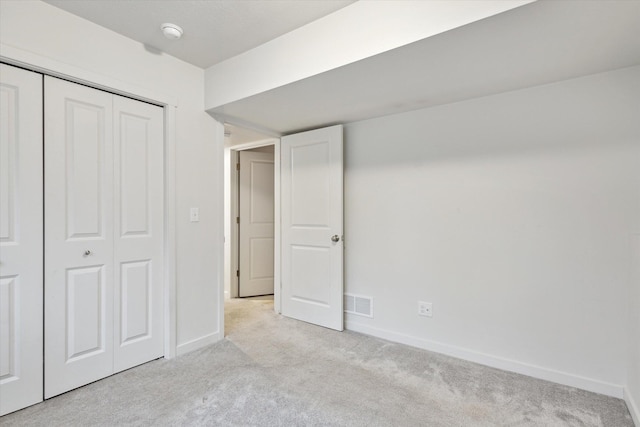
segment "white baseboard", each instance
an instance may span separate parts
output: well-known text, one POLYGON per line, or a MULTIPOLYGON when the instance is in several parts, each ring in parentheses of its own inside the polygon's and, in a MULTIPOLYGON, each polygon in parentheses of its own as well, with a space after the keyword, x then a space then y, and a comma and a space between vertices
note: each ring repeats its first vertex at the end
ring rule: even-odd
POLYGON ((219 332, 215 332, 184 343, 177 346, 177 356, 179 356, 201 348, 219 341, 221 337, 219 332))
POLYGON ((479 352, 447 344, 415 337, 387 330, 372 327, 362 323, 346 320, 346 329, 361 333, 431 351, 507 371, 513 372, 548 381, 581 389, 618 398, 624 398, 623 386, 567 373, 479 352))
POLYGON ((635 424, 638 427, 640 427, 640 401, 636 400, 632 395, 626 386, 624 389, 624 399, 635 424))

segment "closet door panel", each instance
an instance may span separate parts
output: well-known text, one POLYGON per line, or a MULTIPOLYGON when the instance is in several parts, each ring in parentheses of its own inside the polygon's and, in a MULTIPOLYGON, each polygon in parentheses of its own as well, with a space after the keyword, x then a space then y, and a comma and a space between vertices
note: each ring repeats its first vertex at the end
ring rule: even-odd
POLYGON ((115 331, 114 365, 117 372, 162 356, 163 348, 163 228, 163 110, 159 107, 114 95, 114 144, 115 244, 114 255, 117 272, 115 280, 115 331))
POLYGON ((42 214, 42 75, 6 65, 0 63, 0 416, 41 401, 43 387, 42 350, 43 271, 42 266, 43 241, 42 228, 43 219, 42 214))
POLYGON ((109 375, 113 372, 113 200, 112 95, 104 92, 45 76, 45 351, 45 398, 51 397, 109 375))

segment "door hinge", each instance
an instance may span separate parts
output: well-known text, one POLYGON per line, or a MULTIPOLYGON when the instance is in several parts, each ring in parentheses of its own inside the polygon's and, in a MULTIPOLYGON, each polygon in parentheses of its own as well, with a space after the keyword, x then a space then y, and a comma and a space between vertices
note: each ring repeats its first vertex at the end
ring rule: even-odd
POLYGON ((238 217, 240 216, 236 217, 236 223, 239 224, 240 222, 240 217, 238 217))
POLYGON ((240 163, 237 163, 236 166, 236 170, 239 171, 240 169, 240 163))
POLYGON ((236 270, 236 276, 239 277, 240 277, 240 271, 238 270, 236 270))

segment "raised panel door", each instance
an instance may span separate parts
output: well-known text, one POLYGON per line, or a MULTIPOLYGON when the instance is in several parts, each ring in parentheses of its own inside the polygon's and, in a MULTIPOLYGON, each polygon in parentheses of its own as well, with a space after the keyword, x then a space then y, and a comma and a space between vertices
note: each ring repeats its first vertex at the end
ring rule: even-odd
POLYGON ((114 371, 117 372, 163 356, 163 222, 163 110, 159 107, 114 95, 114 227, 115 231, 114 250, 114 260, 116 272, 114 279, 115 300, 114 309, 114 371))
POLYGON ((51 397, 109 375, 113 372, 113 195, 112 94, 107 93, 47 76, 45 80, 45 254, 45 398, 51 397))
POLYGON ((42 75, 6 65, 0 63, 0 416, 38 402, 42 400, 42 350, 43 271, 42 266, 43 241, 42 228, 42 75))
POLYGON ((282 161, 281 165, 282 245, 282 315, 338 330, 343 330, 343 206, 342 125, 286 136, 281 139, 282 161))
POLYGON ((239 235, 240 247, 240 259, 239 296, 244 297, 273 294, 274 290, 274 157, 272 153, 267 153, 248 151, 240 151, 240 199, 239 203, 240 219, 239 235))

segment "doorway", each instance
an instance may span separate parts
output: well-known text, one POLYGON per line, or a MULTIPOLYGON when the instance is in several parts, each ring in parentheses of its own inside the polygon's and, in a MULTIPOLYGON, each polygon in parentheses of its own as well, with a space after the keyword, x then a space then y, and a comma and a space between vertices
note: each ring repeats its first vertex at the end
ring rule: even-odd
POLYGON ((274 311, 285 316, 341 331, 343 327, 343 211, 343 127, 339 125, 288 135, 284 137, 237 143, 232 140, 232 131, 225 126, 225 293, 221 309, 224 313, 224 301, 239 297, 239 244, 238 197, 238 167, 239 151, 274 145, 274 192, 273 211, 274 215, 273 304, 274 311))
MULTIPOLYGON (((241 156, 247 155, 251 158, 255 153, 259 158, 262 154, 272 157, 272 165, 263 159, 255 164, 254 169, 260 169, 263 174, 272 167, 272 184, 268 180, 261 182, 274 190, 268 203, 261 202, 263 208, 271 209, 271 215, 260 214, 257 219, 261 226, 265 226, 266 220, 273 221, 271 237, 261 237, 257 246, 254 250, 260 257, 254 276, 261 277, 273 277, 268 293, 272 295, 274 310, 280 313, 279 294, 280 273, 279 262, 280 241, 279 180, 278 170, 280 166, 279 159, 279 139, 263 134, 231 125, 225 123, 224 172, 224 232, 225 236, 224 257, 224 301, 250 296, 252 292, 244 293, 247 285, 243 287, 240 279, 243 275, 243 268, 240 255, 242 248, 241 235, 242 216, 240 194, 240 171, 238 167, 241 161, 241 156), (260 247, 271 246, 271 254, 265 255, 260 247)), ((244 272, 244 277, 252 277, 250 273, 244 272)), ((264 295, 265 290, 252 294, 264 295)))
POLYGON ((162 107, 37 72, 2 63, 2 98, 12 110, 2 117, 2 128, 12 130, 2 138, 3 167, 1 192, 4 207, 2 230, 2 262, 0 286, 0 310, 3 316, 0 343, 3 351, 3 380, 0 384, 0 414, 5 414, 164 355, 167 348, 164 306, 165 275, 166 231, 174 225, 165 226, 166 198, 164 156, 169 139, 164 133, 164 124, 171 121, 162 107), (30 156, 18 156, 18 148, 30 156))

